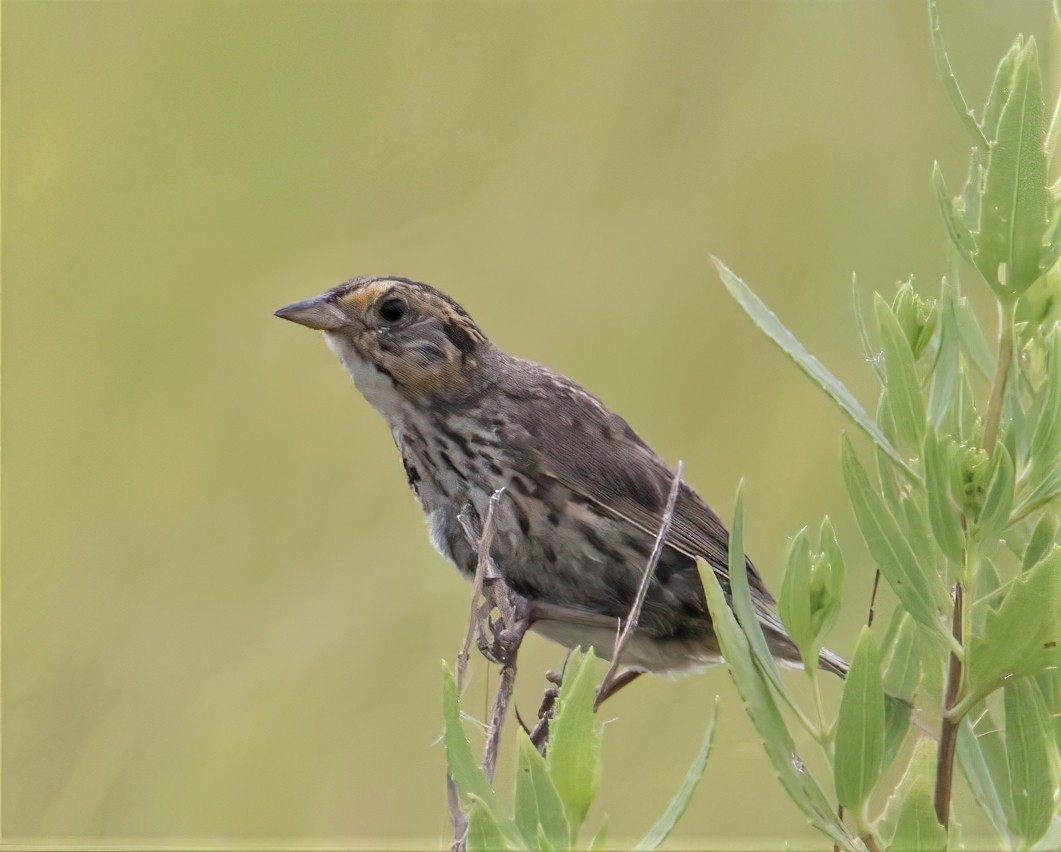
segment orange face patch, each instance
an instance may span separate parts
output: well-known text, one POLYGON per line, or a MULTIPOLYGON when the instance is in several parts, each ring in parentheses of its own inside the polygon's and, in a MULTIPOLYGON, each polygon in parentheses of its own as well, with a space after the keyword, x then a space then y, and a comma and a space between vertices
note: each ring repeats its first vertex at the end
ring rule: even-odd
POLYGON ((337 301, 351 316, 363 316, 380 297, 394 287, 389 281, 371 281, 361 286, 355 288, 340 296, 337 301))

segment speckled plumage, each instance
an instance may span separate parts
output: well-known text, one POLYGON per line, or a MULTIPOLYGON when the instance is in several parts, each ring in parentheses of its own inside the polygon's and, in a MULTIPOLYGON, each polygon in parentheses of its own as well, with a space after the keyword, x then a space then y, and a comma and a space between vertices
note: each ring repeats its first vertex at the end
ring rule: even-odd
MULTIPOLYGON (((407 479, 429 521, 431 542, 467 576, 472 576, 477 558, 456 517, 464 510, 485 517, 487 501, 497 488, 506 488, 495 517, 495 536, 491 553, 510 586, 533 604, 534 630, 566 646, 593 645, 602 657, 611 654, 618 621, 629 612, 659 526, 674 473, 623 419, 570 379, 537 363, 511 356, 492 344, 460 305, 433 287, 400 277, 355 278, 319 296, 278 310, 277 315, 321 331, 362 393, 387 421, 401 454, 407 479)), ((728 589, 728 531, 717 515, 683 481, 670 533, 643 607, 638 631, 622 662, 650 672, 682 672, 719 662, 719 654, 695 560, 706 559, 728 589)), ((786 662, 798 663, 798 654, 770 606, 773 600, 750 559, 745 565, 757 611, 774 654, 786 662)), ((827 652, 819 664, 842 675, 845 664, 827 652)))

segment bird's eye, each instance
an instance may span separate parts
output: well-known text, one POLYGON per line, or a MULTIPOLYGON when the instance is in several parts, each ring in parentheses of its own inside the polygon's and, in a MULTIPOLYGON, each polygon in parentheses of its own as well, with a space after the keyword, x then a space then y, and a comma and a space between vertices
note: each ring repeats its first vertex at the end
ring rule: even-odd
POLYGON ((404 301, 399 298, 390 298, 380 304, 378 311, 381 318, 388 323, 396 323, 403 319, 407 313, 407 307, 404 301))

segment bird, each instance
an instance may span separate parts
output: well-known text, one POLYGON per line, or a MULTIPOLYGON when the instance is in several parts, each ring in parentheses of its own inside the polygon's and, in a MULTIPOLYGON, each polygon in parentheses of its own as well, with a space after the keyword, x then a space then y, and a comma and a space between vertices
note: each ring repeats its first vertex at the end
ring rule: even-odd
MULTIPOLYGON (((507 586, 528 602, 532 631, 568 648, 594 648, 598 656, 610 659, 618 630, 632 607, 662 521, 676 472, 619 415, 570 378, 536 362, 513 356, 491 341, 462 306, 436 287, 401 276, 357 276, 317 296, 276 309, 276 316, 320 332, 362 395, 384 417, 399 451, 407 482, 426 516, 431 543, 470 580, 478 562, 477 548, 462 526, 462 515, 481 528, 492 494, 504 489, 495 505, 490 553, 507 586)), ((621 660, 629 672, 677 675, 699 671, 723 662, 696 561, 707 561, 729 597, 728 529, 717 513, 682 478, 662 551, 647 589, 639 619, 621 660)), ((753 562, 747 558, 743 566, 757 617, 773 657, 798 668, 802 657, 773 608, 775 602, 753 562)), ((823 648, 817 666, 843 677, 848 667, 842 658, 823 648)))

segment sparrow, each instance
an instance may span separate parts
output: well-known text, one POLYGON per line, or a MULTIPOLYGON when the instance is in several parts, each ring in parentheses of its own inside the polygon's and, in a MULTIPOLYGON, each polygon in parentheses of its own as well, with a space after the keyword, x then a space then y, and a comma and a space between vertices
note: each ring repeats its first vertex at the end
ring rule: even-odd
MULTIPOLYGON (((620 416, 571 379, 543 365, 511 355, 495 345, 457 302, 432 286, 398 276, 355 277, 320 295, 276 310, 277 317, 320 331, 362 395, 384 418, 397 445, 408 483, 427 518, 431 543, 468 578, 473 578, 479 556, 458 519, 463 514, 481 524, 493 493, 505 489, 494 513, 494 534, 490 552, 507 585, 529 603, 531 630, 568 648, 592 646, 600 657, 610 659, 619 627, 631 609, 662 520, 675 472, 620 416)), ((774 610, 774 601, 751 559, 736 568, 728 563, 729 532, 721 519, 685 480, 681 482, 668 535, 647 591, 638 626, 620 661, 631 671, 675 674, 696 671, 722 661, 697 565, 702 559, 711 566, 728 596, 731 571, 745 570, 756 613, 772 654, 783 663, 800 666, 800 654, 774 610)), ((848 667, 840 657, 823 649, 818 666, 843 677, 848 667)))

